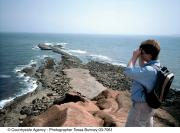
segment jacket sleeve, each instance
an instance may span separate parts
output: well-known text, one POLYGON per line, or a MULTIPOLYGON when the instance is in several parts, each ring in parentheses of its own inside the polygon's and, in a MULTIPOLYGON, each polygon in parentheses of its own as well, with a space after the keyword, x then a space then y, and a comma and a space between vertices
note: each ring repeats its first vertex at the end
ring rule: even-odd
POLYGON ((125 75, 130 78, 138 82, 146 87, 150 88, 148 87, 153 86, 149 84, 155 81, 155 77, 156 73, 153 67, 149 66, 144 66, 146 67, 127 67, 124 72, 125 75))

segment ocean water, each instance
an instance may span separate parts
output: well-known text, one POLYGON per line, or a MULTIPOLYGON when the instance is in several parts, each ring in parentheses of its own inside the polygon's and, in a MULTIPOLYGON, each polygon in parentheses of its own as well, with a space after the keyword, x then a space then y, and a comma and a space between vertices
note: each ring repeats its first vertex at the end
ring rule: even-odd
POLYGON ((60 55, 51 51, 42 51, 36 46, 40 43, 45 43, 51 45, 56 45, 60 44, 64 46, 64 51, 70 54, 77 56, 86 63, 90 60, 96 60, 110 63, 118 65, 126 66, 126 65, 132 54, 132 51, 137 48, 142 41, 148 39, 155 39, 159 41, 161 45, 161 50, 159 58, 161 62, 161 64, 167 66, 175 75, 175 79, 172 85, 173 88, 180 90, 180 53, 179 55, 180 47, 180 37, 176 36, 136 36, 114 35, 105 35, 71 34, 48 34, 26 33, 0 33, 0 108, 4 106, 8 102, 14 99, 15 97, 20 96, 28 92, 32 91, 37 88, 36 79, 26 77, 22 74, 18 72, 28 66, 35 63, 39 65, 43 58, 48 56, 53 57, 58 61, 61 57, 60 55))

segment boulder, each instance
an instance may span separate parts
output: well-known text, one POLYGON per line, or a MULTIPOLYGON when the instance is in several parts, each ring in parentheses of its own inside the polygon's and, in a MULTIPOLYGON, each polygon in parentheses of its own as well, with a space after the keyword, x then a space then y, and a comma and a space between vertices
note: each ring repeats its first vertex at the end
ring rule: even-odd
MULTIPOLYGON (((79 126, 83 126, 87 127, 91 126, 95 127, 110 126, 124 126, 127 116, 127 111, 122 109, 123 108, 129 108, 129 104, 123 104, 123 101, 119 102, 116 99, 121 100, 116 97, 122 97, 122 99, 126 99, 124 94, 117 91, 109 90, 105 90, 95 98, 93 99, 95 100, 90 100, 85 97, 81 96, 79 93, 71 92, 67 93, 64 98, 65 99, 61 99, 61 100, 55 104, 61 104, 59 105, 54 105, 45 112, 36 117, 26 118, 23 123, 23 126, 72 126, 74 127, 79 126), (118 104, 121 103, 121 105, 118 104)), ((124 101, 127 102, 126 100, 124 101)))
POLYGON ((25 76, 33 76, 31 75, 35 74, 35 68, 33 67, 27 67, 25 68, 24 68, 20 71, 23 73, 25 73, 25 76))
POLYGON ((47 69, 52 69, 54 67, 55 63, 53 58, 49 57, 45 57, 44 62, 44 68, 47 69))
POLYGON ((31 107, 23 106, 20 112, 21 115, 27 115, 28 116, 32 114, 32 110, 31 107))
POLYGON ((2 115, 6 114, 6 110, 4 109, 0 109, 0 116, 2 113, 2 115))
POLYGON ((167 125, 171 127, 177 127, 178 125, 178 123, 173 116, 169 114, 166 110, 160 109, 159 109, 155 111, 155 115, 154 116, 156 120, 157 118, 157 121, 161 121, 157 123, 157 126, 162 126, 164 125, 160 125, 158 124, 165 123, 165 125, 167 125))
MULTIPOLYGON (((51 127, 49 126, 58 127, 82 127, 80 126, 87 127, 124 127, 127 119, 128 113, 129 110, 131 105, 130 94, 128 91, 115 91, 110 89, 106 89, 93 99, 91 100, 83 96, 78 93, 72 92, 67 93, 64 98, 65 99, 58 100, 60 101, 56 103, 56 105, 51 106, 48 110, 42 113, 38 116, 26 117, 21 124, 23 126, 40 126, 51 127)), ((155 115, 155 126, 178 126, 178 124, 174 118, 166 111, 162 109, 157 109, 155 115)))
POLYGON ((97 118, 93 118, 95 117, 87 111, 81 106, 75 103, 71 102, 69 103, 68 103, 60 105, 55 105, 50 108, 46 112, 42 114, 37 117, 34 117, 30 119, 25 119, 24 124, 24 126, 34 126, 53 127, 51 126, 58 127, 74 127, 78 126, 81 127, 81 126, 85 127, 89 127, 93 126, 94 127, 101 126, 102 124, 102 120, 97 118))
POLYGON ((104 120, 103 126, 107 126, 109 127, 113 126, 120 127, 126 126, 125 125, 128 113, 129 107, 130 109, 131 102, 129 98, 129 92, 125 91, 117 91, 109 89, 107 89, 101 93, 96 97, 93 99, 96 100, 96 105, 102 110, 97 111, 94 115, 97 117, 102 118, 100 119, 104 120))

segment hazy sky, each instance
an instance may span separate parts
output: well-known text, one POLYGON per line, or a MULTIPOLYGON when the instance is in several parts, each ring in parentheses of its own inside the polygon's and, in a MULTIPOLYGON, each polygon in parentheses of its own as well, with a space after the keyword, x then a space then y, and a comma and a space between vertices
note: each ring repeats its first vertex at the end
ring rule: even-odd
POLYGON ((0 0, 0 32, 28 32, 63 33, 87 33, 110 34, 135 34, 158 35, 165 35, 180 34, 180 0, 0 0))

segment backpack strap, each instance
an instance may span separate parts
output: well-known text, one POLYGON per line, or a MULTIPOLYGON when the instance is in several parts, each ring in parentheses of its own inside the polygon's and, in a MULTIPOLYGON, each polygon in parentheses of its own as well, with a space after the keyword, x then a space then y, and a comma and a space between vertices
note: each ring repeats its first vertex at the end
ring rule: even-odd
POLYGON ((154 65, 150 65, 155 69, 157 70, 155 71, 157 71, 161 70, 162 66, 160 66, 153 64, 154 65))
MULTIPOLYGON (((154 65, 152 67, 156 69, 157 71, 158 73, 158 71, 164 73, 165 79, 163 83, 161 92, 160 97, 160 101, 163 101, 164 93, 165 89, 167 85, 170 80, 173 80, 174 76, 174 74, 169 71, 166 67, 154 65)), ((157 75, 158 77, 158 74, 157 75)))
MULTIPOLYGON (((158 66, 154 64, 149 66, 152 66, 157 72, 158 74, 158 70, 159 72, 162 66, 158 66)), ((146 88, 142 83, 141 86, 142 86, 144 90, 143 91, 146 95, 148 92, 146 88)))

